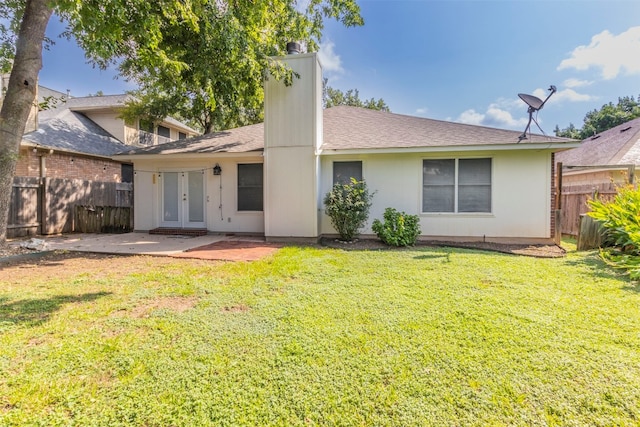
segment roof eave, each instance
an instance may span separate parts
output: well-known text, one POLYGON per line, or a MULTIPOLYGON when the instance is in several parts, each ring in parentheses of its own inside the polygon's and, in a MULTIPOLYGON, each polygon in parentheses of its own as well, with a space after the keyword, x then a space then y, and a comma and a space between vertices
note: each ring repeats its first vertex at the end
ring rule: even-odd
POLYGON ((497 151, 520 151, 524 150, 547 151, 553 152, 566 150, 578 147, 581 142, 577 141, 575 142, 560 142, 538 143, 517 143, 485 145, 443 146, 419 147, 402 147, 347 149, 325 149, 321 148, 318 152, 319 155, 368 154, 393 154, 426 153, 460 152, 497 151))
POLYGON ((195 152, 191 153, 165 153, 147 154, 125 153, 117 154, 111 157, 112 159, 120 161, 151 160, 157 160, 161 159, 165 160, 172 159, 188 160, 195 159, 201 160, 204 158, 218 159, 223 158, 238 158, 259 157, 263 157, 263 150, 253 150, 255 151, 239 152, 213 152, 199 153, 195 152))
POLYGON ((90 153, 73 150, 52 146, 36 143, 35 142, 23 139, 21 143, 21 147, 26 148, 34 148, 43 150, 47 151, 51 154, 56 152, 71 155, 103 159, 115 160, 117 159, 113 159, 113 155, 106 154, 102 154, 90 153))

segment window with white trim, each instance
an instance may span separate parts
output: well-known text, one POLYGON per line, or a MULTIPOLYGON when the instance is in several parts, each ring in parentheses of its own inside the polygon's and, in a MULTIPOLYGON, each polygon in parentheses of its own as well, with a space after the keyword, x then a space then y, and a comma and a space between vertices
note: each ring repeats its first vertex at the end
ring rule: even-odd
POLYGON ((362 161, 334 161, 333 164, 333 184, 346 184, 350 183, 352 177, 358 181, 362 181, 362 161))
POLYGON ((442 213, 446 212, 459 213, 490 213, 492 208, 491 198, 492 188, 491 178, 492 172, 492 158, 472 158, 470 159, 423 159, 423 184, 422 211, 426 213, 442 213))
POLYGON ((263 163, 252 163, 250 164, 238 164, 238 173, 237 200, 238 204, 237 207, 238 211, 263 211, 263 163))

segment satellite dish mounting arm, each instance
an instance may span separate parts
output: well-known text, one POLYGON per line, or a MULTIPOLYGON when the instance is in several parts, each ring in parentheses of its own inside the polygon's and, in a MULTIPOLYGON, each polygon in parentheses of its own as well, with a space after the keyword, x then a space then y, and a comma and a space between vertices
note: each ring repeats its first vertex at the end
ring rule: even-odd
POLYGON ((532 115, 542 109, 545 104, 549 99, 557 90, 556 86, 552 85, 548 89, 550 92, 544 101, 537 97, 532 95, 524 94, 521 93, 517 95, 528 105, 529 120, 525 129, 518 139, 518 142, 527 139, 527 132, 528 130, 530 135, 530 127, 532 120, 541 132, 545 134, 541 127, 539 125, 537 121, 532 115))

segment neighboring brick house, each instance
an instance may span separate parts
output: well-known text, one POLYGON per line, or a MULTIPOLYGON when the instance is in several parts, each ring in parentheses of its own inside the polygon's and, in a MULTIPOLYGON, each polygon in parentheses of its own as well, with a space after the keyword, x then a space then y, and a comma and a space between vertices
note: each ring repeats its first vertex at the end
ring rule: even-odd
MULTIPOLYGON (((112 156, 120 152, 198 135, 197 131, 174 119, 167 118, 158 123, 151 123, 140 120, 127 122, 119 116, 129 95, 119 95, 72 97, 68 94, 39 86, 37 101, 32 108, 21 144, 15 173, 9 212, 8 237, 36 234, 56 234, 77 230, 73 215, 76 207, 81 205, 131 207, 133 174, 133 165, 128 162, 113 160, 112 156)), ((2 101, 8 79, 6 75, 0 75, 0 106, 2 101)))
POLYGON ((131 124, 118 116, 129 95, 116 95, 77 97, 39 86, 38 105, 47 104, 45 110, 39 111, 35 107, 21 146, 20 155, 16 169, 16 176, 66 178, 108 182, 131 182, 132 168, 130 164, 125 164, 112 160, 111 156, 132 146, 137 147, 153 145, 198 135, 197 131, 172 118, 167 118, 159 123, 150 123, 140 119, 131 124))

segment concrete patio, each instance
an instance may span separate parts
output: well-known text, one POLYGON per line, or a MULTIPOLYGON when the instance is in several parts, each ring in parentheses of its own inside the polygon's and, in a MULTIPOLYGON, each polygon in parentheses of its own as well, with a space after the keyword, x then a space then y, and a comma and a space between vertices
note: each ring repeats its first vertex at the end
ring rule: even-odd
MULTIPOLYGON (((166 256, 215 260, 254 260, 273 252, 283 246, 267 243, 260 236, 234 236, 211 234, 203 236, 193 237, 178 235, 154 235, 143 232, 133 232, 121 234, 86 234, 78 233, 56 236, 40 236, 36 238, 45 241, 45 247, 41 251, 53 251, 57 250, 126 255, 143 255, 166 256)), ((11 241, 9 245, 18 246, 29 239, 11 241)))

